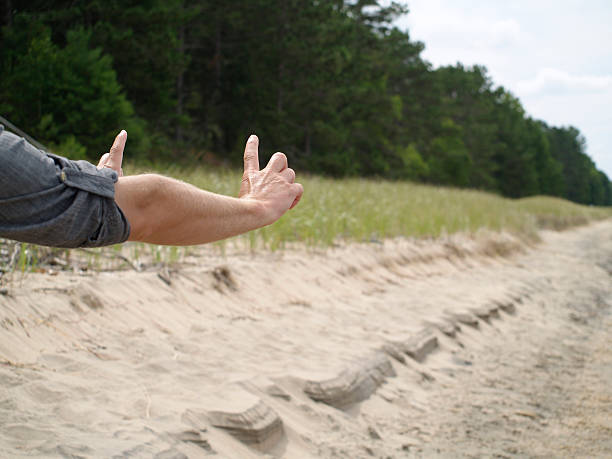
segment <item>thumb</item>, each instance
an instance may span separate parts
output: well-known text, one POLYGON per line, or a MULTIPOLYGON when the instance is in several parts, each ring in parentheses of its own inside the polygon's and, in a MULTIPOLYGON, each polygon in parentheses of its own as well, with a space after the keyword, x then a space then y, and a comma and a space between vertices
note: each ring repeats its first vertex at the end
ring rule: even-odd
POLYGON ((109 153, 106 153, 102 155, 97 166, 98 169, 100 169, 104 167, 107 162, 109 157, 109 153))

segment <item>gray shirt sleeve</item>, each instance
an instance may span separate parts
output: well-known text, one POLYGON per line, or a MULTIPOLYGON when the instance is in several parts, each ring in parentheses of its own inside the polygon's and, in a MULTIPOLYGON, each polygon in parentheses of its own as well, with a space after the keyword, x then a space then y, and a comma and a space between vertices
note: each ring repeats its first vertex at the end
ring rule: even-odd
POLYGON ((94 247, 124 242, 129 237, 130 227, 125 216, 114 200, 114 184, 118 179, 117 172, 107 168, 99 169, 85 161, 74 161, 39 150, 21 138, 7 131, 0 124, 0 237, 55 247, 94 247))

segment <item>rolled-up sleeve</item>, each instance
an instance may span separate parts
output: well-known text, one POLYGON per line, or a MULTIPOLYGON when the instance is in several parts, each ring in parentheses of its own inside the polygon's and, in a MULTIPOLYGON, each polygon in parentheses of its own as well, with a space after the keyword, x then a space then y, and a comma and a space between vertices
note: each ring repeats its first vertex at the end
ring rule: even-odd
POLYGON ((92 164, 85 161, 74 161, 39 150, 21 138, 4 130, 0 124, 0 237, 55 247, 95 247, 124 242, 129 237, 130 227, 129 222, 114 200, 115 186, 118 177, 116 172, 107 168, 99 170, 92 164))

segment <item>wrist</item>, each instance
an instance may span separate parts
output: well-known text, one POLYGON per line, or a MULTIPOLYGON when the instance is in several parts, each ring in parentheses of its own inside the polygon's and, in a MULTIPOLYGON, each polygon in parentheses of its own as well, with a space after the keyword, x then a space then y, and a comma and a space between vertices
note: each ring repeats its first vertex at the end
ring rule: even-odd
POLYGON ((247 196, 243 196, 245 197, 239 198, 243 205, 245 206, 246 212, 252 222, 253 229, 260 228, 269 224, 275 220, 270 215, 265 205, 261 201, 251 198, 247 196))

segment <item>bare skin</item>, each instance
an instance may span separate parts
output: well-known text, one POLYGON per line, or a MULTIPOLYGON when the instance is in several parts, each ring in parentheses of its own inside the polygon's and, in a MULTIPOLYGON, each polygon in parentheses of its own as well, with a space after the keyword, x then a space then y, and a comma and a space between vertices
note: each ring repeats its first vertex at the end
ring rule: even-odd
POLYGON ((98 168, 109 167, 121 175, 115 187, 115 200, 130 223, 131 232, 128 240, 171 245, 190 245, 206 243, 238 235, 273 223, 298 203, 303 193, 303 186, 295 182, 295 173, 288 165, 286 156, 282 153, 274 153, 265 169, 259 170, 258 147, 259 139, 254 135, 249 136, 244 153, 244 172, 238 198, 215 194, 177 180, 154 174, 123 176, 121 167, 127 132, 121 130, 109 152, 101 157, 98 168))

